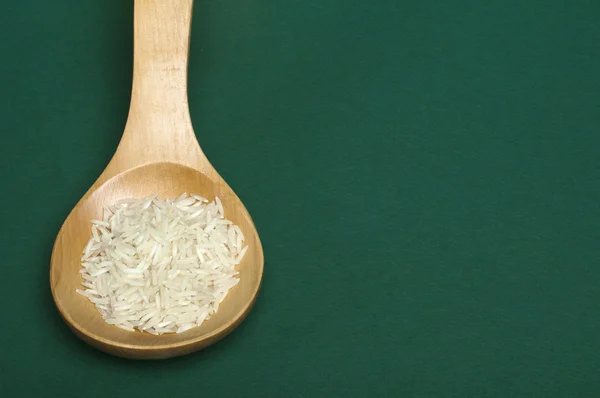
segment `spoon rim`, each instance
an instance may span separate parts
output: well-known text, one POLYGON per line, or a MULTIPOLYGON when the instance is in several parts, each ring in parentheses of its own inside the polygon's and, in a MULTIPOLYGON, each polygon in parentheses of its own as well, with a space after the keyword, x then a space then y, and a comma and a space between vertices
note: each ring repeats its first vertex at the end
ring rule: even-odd
MULTIPOLYGON (((77 203, 69 213, 63 222, 54 242, 50 260, 49 279, 53 300, 61 316, 67 325, 75 331, 81 338, 85 337, 103 345, 141 352, 156 352, 196 345, 215 338, 219 339, 235 329, 245 318, 255 303, 261 287, 264 271, 264 253, 258 232, 250 214, 241 200, 237 195, 214 169, 210 170, 216 175, 198 169, 182 162, 164 161, 153 161, 141 164, 113 175, 106 176, 104 171, 92 186, 77 203), (164 335, 154 335, 146 333, 150 339, 155 340, 150 343, 124 343, 103 337, 91 329, 84 328, 68 313, 61 297, 57 293, 54 268, 60 265, 55 263, 57 248, 67 222, 81 204, 112 179, 137 169, 157 164, 165 164, 171 166, 180 166, 188 168, 203 175, 212 181, 219 180, 219 183, 225 185, 244 211, 255 239, 254 248, 258 255, 254 268, 257 281, 248 295, 249 299, 237 313, 229 318, 226 323, 211 331, 192 338, 170 343, 157 343, 164 335)), ((192 331, 199 326, 182 333, 182 334, 192 331)), ((170 333, 166 336, 177 335, 177 333, 170 333)), ((137 330, 129 333, 143 333, 137 330)))

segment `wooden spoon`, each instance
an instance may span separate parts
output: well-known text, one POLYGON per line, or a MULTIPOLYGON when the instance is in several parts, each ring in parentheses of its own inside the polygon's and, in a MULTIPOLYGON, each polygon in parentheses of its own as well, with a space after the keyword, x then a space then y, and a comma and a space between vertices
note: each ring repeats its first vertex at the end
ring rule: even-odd
POLYGON ((233 330, 246 316, 256 299, 263 273, 264 256, 259 237, 251 218, 241 201, 212 166, 200 148, 191 124, 187 98, 187 65, 193 0, 135 0, 134 35, 134 63, 132 95, 129 115, 122 139, 114 156, 98 179, 70 213, 57 236, 51 257, 50 281, 53 297, 62 316, 80 338, 100 350, 122 357, 146 359, 164 358, 182 355, 201 349, 218 340, 233 330), (101 219, 104 206, 114 204, 117 200, 130 197, 139 198, 158 193, 163 199, 176 197, 185 192, 199 194, 211 200, 217 195, 222 201, 226 216, 241 228, 249 248, 239 268, 240 282, 232 289, 215 314, 201 326, 179 334, 151 335, 147 333, 125 331, 106 323, 91 302, 76 293, 82 281, 80 273, 82 250, 90 236, 92 219, 101 219))

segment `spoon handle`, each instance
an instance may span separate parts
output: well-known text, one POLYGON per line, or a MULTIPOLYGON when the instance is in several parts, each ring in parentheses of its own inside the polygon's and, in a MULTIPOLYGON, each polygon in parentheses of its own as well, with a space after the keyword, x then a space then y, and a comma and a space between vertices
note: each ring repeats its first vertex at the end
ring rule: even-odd
POLYGON ((119 150, 130 153, 136 148, 143 153, 144 161, 182 161, 197 156, 195 146, 199 148, 191 124, 188 105, 187 90, 187 74, 189 45, 193 0, 135 0, 134 15, 134 63, 132 93, 128 120, 119 150))

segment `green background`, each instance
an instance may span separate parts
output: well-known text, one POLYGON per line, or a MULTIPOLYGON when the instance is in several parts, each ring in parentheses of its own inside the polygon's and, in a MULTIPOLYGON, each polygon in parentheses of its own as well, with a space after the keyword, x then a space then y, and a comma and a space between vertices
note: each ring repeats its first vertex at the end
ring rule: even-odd
POLYGON ((250 1, 196 0, 192 35, 189 84, 191 113, 199 141, 211 161, 246 204, 262 237, 266 258, 263 288, 251 316, 232 335, 203 352, 163 362, 133 362, 101 354, 77 340, 61 321, 50 297, 48 273, 51 244, 63 220, 108 162, 119 141, 127 115, 132 69, 132 2, 120 0, 10 0, 0 6, 0 178, 1 253, 0 397, 214 396, 219 397, 600 397, 600 2, 555 0, 429 1, 254 0, 250 1))

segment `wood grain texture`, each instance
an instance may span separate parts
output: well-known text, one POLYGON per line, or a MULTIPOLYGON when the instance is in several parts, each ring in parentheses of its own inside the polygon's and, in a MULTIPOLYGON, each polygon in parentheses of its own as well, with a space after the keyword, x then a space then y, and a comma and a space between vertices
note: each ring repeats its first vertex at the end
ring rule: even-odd
POLYGON ((218 340, 233 330, 246 316, 257 296, 263 273, 264 255, 258 234, 250 216, 241 201, 212 166, 200 148, 191 124, 187 100, 187 64, 193 0, 135 0, 133 85, 129 116, 122 139, 115 154, 101 175, 68 216, 56 238, 51 260, 50 281, 53 297, 60 313, 67 323, 82 340, 107 353, 129 358, 154 359, 183 355, 203 348, 218 340), (197 193, 211 200, 217 195, 222 201, 226 216, 240 227, 250 248, 239 266, 240 282, 230 292, 215 315, 201 326, 180 334, 169 334, 157 336, 139 332, 127 332, 106 323, 90 301, 74 292, 83 281, 79 273, 82 250, 90 236, 91 227, 90 220, 101 218, 103 206, 112 204, 121 198, 142 197, 157 193, 163 198, 176 197, 185 192, 197 193))

